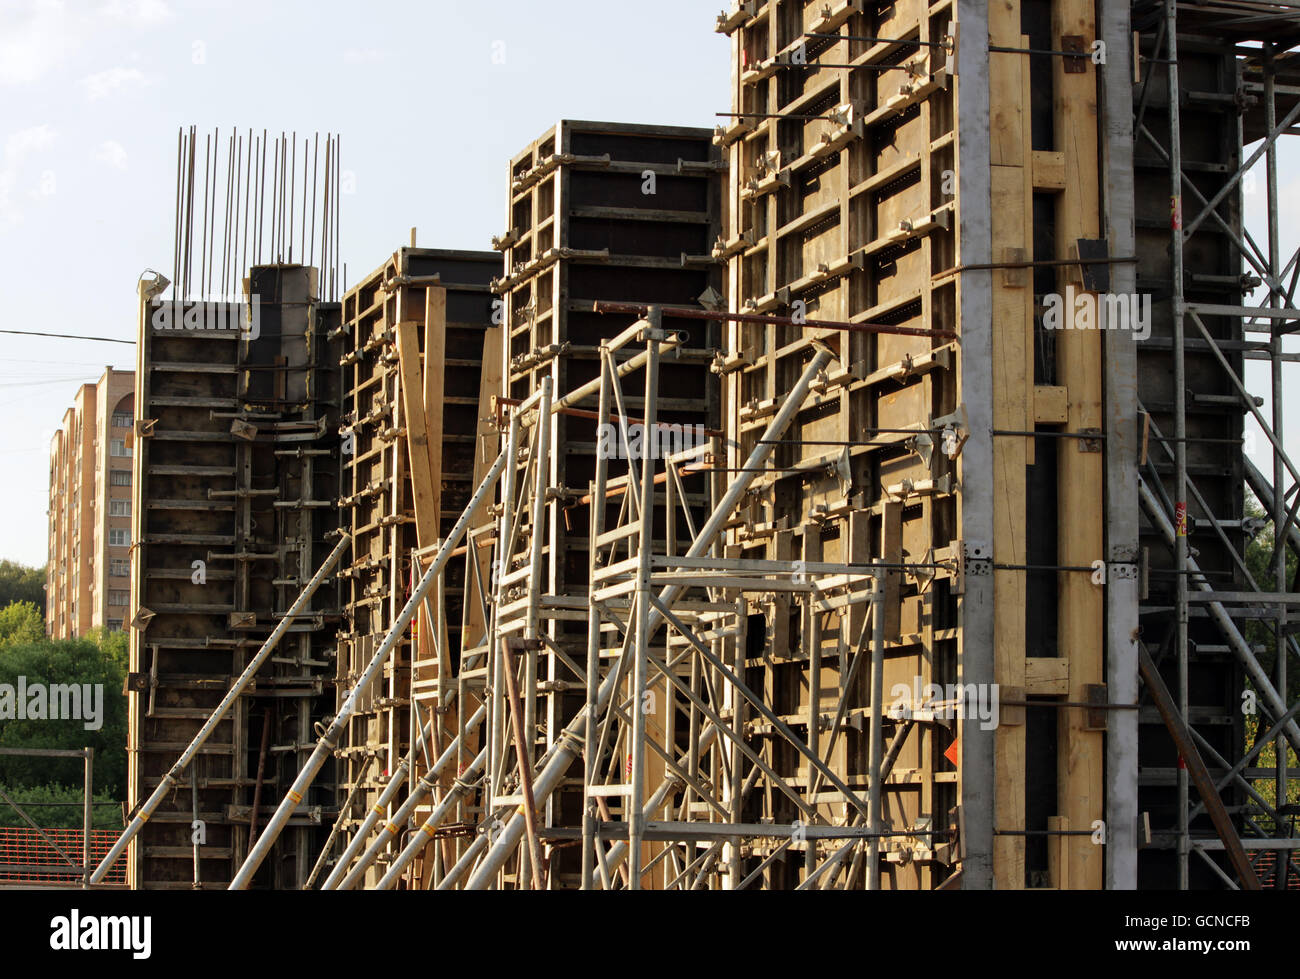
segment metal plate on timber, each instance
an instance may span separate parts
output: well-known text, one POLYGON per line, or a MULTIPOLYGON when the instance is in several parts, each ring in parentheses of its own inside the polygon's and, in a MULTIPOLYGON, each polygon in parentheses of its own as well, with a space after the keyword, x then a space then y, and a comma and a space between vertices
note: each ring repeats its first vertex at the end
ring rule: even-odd
POLYGON ((1107 694, 1107 686, 1103 684, 1090 684, 1085 686, 1086 701, 1090 704, 1096 704, 1096 708, 1087 708, 1085 725, 1086 729, 1096 731, 1103 731, 1107 729, 1108 708, 1107 694))
POLYGON ((132 693, 143 693, 149 691, 149 674, 141 672, 131 672, 126 675, 123 690, 123 694, 132 693))
POLYGON ((1109 242, 1105 239, 1089 239, 1081 238, 1076 241, 1077 256, 1080 261, 1080 269, 1083 288, 1091 292, 1102 293, 1110 290, 1109 242))
POLYGON ((958 558, 958 573, 956 581, 961 587, 959 593, 964 591, 964 580, 965 576, 978 577, 986 577, 992 575, 992 563, 991 550, 984 542, 963 541, 957 550, 958 558))
MULTIPOLYGON (((1061 40, 1061 50, 1071 54, 1085 54, 1085 39, 1079 35, 1062 35, 1061 40)), ((1066 57, 1062 59, 1065 73, 1078 74, 1087 73, 1086 59, 1078 57, 1066 57)))

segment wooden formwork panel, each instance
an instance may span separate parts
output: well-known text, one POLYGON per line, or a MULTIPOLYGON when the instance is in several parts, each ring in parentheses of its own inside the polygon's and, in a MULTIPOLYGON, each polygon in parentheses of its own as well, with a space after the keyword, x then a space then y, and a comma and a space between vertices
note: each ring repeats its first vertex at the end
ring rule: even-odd
MULTIPOLYGON (((599 343, 623 331, 631 319, 594 313, 593 302, 606 301, 698 307, 701 295, 721 287, 720 265, 710 252, 720 229, 721 163, 705 129, 563 121, 511 160, 509 230, 499 238, 507 273, 493 285, 503 300, 509 331, 503 362, 506 395, 521 400, 539 389, 542 377, 550 376, 557 397, 598 376, 599 343)), ((690 337, 679 354, 661 367, 660 420, 670 424, 717 426, 718 386, 707 368, 718 347, 718 327, 701 321, 678 321, 666 316, 665 329, 680 330, 690 337)), ((596 422, 561 414, 552 423, 556 485, 585 492, 595 471, 596 422)), ((568 533, 569 522, 551 516, 548 546, 552 547, 547 594, 578 594, 585 588, 588 564, 586 530, 568 533)), ((631 415, 639 415, 642 399, 633 395, 626 404, 631 415)))
MULTIPOLYGON (((137 806, 156 787, 331 548, 338 466, 320 458, 333 456, 330 399, 338 398, 324 341, 334 312, 315 303, 315 271, 298 265, 252 268, 243 304, 222 310, 228 316, 217 329, 185 329, 184 315, 205 312, 203 305, 183 304, 172 322, 157 319, 155 304, 144 305, 138 355, 136 452, 134 464, 131 671, 143 680, 130 704, 130 801, 137 806)), ((203 821, 199 873, 203 886, 224 887, 243 858, 254 818, 264 821, 299 764, 311 722, 326 713, 323 667, 338 605, 328 585, 317 592, 308 615, 293 626, 246 696, 239 699, 185 775, 198 785, 197 812, 186 783, 153 814, 134 847, 133 885, 146 888, 193 887, 192 820, 203 821)), ((260 879, 277 887, 302 882, 312 824, 320 821, 321 799, 311 797, 260 879)))
MULTIPOLYGON (((236 609, 234 569, 214 566, 208 585, 193 584, 194 560, 206 561, 211 550, 234 547, 234 503, 210 506, 208 489, 233 491, 237 483, 237 447, 228 425, 210 417, 217 411, 233 412, 238 403, 238 334, 184 333, 152 327, 153 307, 143 307, 137 378, 137 417, 150 427, 137 426, 133 480, 133 580, 130 670, 147 677, 150 686, 130 700, 129 802, 139 804, 156 786, 223 695, 226 681, 235 674, 237 655, 233 641, 220 641, 229 634, 229 616, 236 609)), ((223 825, 222 810, 245 774, 244 735, 245 704, 239 702, 193 765, 209 786, 199 797, 200 818, 211 821, 210 842, 223 857, 205 862, 204 869, 230 877, 234 827, 223 825)), ((132 886, 183 886, 194 878, 189 851, 192 814, 190 800, 179 796, 151 819, 134 845, 132 886)))
MULTIPOLYGON (((729 156, 728 298, 732 311, 920 328, 954 327, 954 279, 935 277, 955 265, 954 114, 943 50, 848 39, 852 37, 943 39, 953 15, 947 3, 796 3, 754 3, 731 29, 734 120, 718 131, 729 156)), ((786 560, 869 563, 872 557, 921 565, 946 559, 957 533, 955 468, 929 429, 956 410, 957 347, 950 339, 845 331, 838 357, 799 412, 729 539, 734 556, 786 560)), ((863 612, 819 612, 797 595, 779 593, 750 605, 749 675, 792 727, 818 752, 831 742, 822 725, 845 695, 848 721, 829 760, 837 774, 865 797, 868 768, 869 677, 861 671, 847 687, 849 662, 864 623, 863 612)), ((932 887, 948 876, 952 848, 941 846, 955 800, 956 770, 942 755, 953 743, 952 724, 885 720, 886 737, 904 739, 884 790, 885 825, 901 834, 886 845, 882 887, 932 887)), ((956 610, 949 573, 897 574, 888 599, 885 705, 918 706, 926 686, 956 681, 956 610)), ((742 465, 780 401, 803 370, 819 332, 807 326, 731 325, 725 393, 730 467, 742 465)), ((790 749, 771 760, 792 785, 808 788, 807 762, 790 749)), ((769 790, 755 816, 787 824, 798 816, 792 803, 769 790)), ((767 872, 769 887, 793 886, 802 878, 803 862, 783 861, 767 872)), ((826 818, 846 815, 823 804, 826 818)))
MULTIPOLYGON (((507 229, 495 242, 504 255, 504 274, 493 285, 503 301, 507 331, 502 359, 503 393, 513 399, 528 398, 550 377, 556 398, 599 376, 600 343, 621 333, 634 318, 595 313, 593 303, 603 301, 698 308, 722 300, 723 261, 712 252, 722 228, 724 162, 707 129, 564 120, 519 152, 510 162, 507 229)), ((502 573, 527 565, 530 535, 544 533, 546 555, 541 593, 560 602, 584 599, 589 577, 588 504, 573 505, 588 492, 596 472, 597 420, 559 413, 552 417, 549 454, 553 492, 542 528, 527 527, 502 573)), ((656 418, 660 423, 716 430, 720 423, 720 385, 710 366, 721 346, 718 324, 664 315, 663 328, 685 334, 686 342, 660 365, 656 418)), ((570 685, 570 692, 539 694, 537 756, 582 705, 581 687, 567 668, 552 658, 547 680, 570 685)), ((544 629, 576 662, 585 659, 586 630, 582 615, 548 621, 544 629)), ((581 794, 566 789, 553 796, 545 814, 549 825, 577 826, 581 821, 581 794)), ((642 371, 627 380, 626 412, 634 422, 644 414, 642 371)), ((662 498, 657 503, 656 535, 667 540, 662 498)), ((692 488, 695 513, 703 514, 708 501, 701 488, 692 488)), ((625 461, 609 461, 610 479, 626 473, 625 461)), ((594 394, 573 407, 590 412, 599 406, 594 394)), ((556 879, 571 884, 571 866, 558 865, 556 879)), ((522 590, 506 589, 503 605, 522 597, 522 590)), ((609 522, 616 518, 621 497, 610 502, 609 522)), ((637 352, 631 348, 616 354, 620 361, 637 352)))
MULTIPOLYGON (((339 502, 342 525, 354 538, 343 570, 345 621, 338 644, 337 697, 343 699, 399 614, 423 568, 412 566, 412 552, 429 547, 448 533, 473 494, 480 423, 479 393, 484 351, 495 313, 488 285, 501 266, 495 253, 403 248, 344 295, 342 321, 344 477, 339 502), (427 441, 418 476, 411 468, 413 432, 427 441), (423 410, 412 416, 405 407, 416 386, 423 410), (430 512, 426 525, 417 524, 422 509, 430 512)), ((416 650, 409 635, 398 644, 382 675, 361 698, 338 755, 340 799, 359 786, 341 826, 346 833, 358 826, 439 701, 439 684, 447 682, 446 667, 459 663, 463 627, 465 560, 448 565, 445 588, 432 604, 441 610, 441 662, 431 633, 437 626, 421 614, 415 628, 416 650)), ((439 725, 431 752, 436 755, 452 731, 439 725)), ((424 770, 423 755, 418 757, 414 775, 424 770)))

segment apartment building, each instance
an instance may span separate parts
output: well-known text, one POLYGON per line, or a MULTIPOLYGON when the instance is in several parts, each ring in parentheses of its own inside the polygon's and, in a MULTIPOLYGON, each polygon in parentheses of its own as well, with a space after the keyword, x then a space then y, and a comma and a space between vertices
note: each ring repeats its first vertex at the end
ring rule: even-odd
POLYGON ((50 445, 49 538, 46 627, 51 638, 73 638, 97 627, 122 629, 129 604, 131 477, 134 389, 134 372, 109 368, 97 382, 81 385, 50 445))

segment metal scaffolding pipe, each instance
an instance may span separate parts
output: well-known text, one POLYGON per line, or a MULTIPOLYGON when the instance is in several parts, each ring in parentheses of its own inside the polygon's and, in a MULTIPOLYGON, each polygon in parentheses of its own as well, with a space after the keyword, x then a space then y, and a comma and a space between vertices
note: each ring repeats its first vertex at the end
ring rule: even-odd
MULTIPOLYGON (((1248 457, 1243 457, 1247 482, 1261 504, 1274 498, 1273 487, 1265 476, 1251 461, 1248 457)), ((1285 539, 1295 553, 1300 557, 1300 527, 1293 521, 1286 529, 1285 539)), ((1270 521, 1274 523, 1274 530, 1275 538, 1280 529, 1278 525, 1277 515, 1269 512, 1268 517, 1270 521)), ((1286 524, 1284 516, 1282 523, 1286 524)))
MULTIPOLYGON (((671 791, 682 782, 675 775, 664 779, 652 794, 642 810, 641 815, 643 827, 666 802, 671 791)), ((687 765, 694 759, 704 755, 717 739, 719 731, 715 724, 709 723, 700 733, 698 746, 692 751, 688 751, 678 759, 679 768, 687 765)), ((627 839, 619 839, 609 850, 606 857, 608 871, 612 873, 621 867, 629 852, 629 844, 627 839)), ((598 838, 595 845, 600 845, 598 838)))
POLYGON ((450 890, 469 870, 482 853, 492 841, 492 837, 481 825, 479 834, 458 861, 444 876, 434 890, 450 890))
POLYGON ((379 673, 392 650, 401 639, 430 586, 441 574, 452 552, 466 532, 470 522, 494 485, 506 461, 504 450, 498 456, 459 518, 377 650, 341 706, 337 715, 319 742, 231 883, 229 890, 245 889, 329 756, 333 753, 339 737, 356 710, 358 700, 379 673))
MULTIPOLYGON (((870 828, 873 835, 881 832, 882 813, 883 727, 884 681, 884 593, 882 577, 877 573, 874 583, 872 603, 871 711, 869 726, 870 779, 868 804, 870 828)), ((879 836, 873 836, 868 845, 868 889, 879 890, 881 885, 880 846, 879 836)), ((838 861, 847 850, 841 850, 834 859, 838 861)))
MULTIPOLYGON (((394 825, 401 826, 418 792, 421 799, 427 791, 421 792, 421 787, 427 780, 433 785, 458 750, 461 734, 447 746, 426 775, 422 777, 394 817, 381 833, 382 839, 368 848, 356 870, 349 874, 348 868, 356 854, 365 845, 373 830, 401 789, 422 745, 427 739, 436 718, 425 724, 418 742, 414 743, 355 833, 338 862, 322 886, 321 890, 349 889, 358 877, 374 862, 382 848, 395 833, 388 832, 394 825)), ((486 707, 481 705, 463 730, 466 735, 473 732, 486 716, 486 707)))
POLYGON ((350 809, 355 798, 362 788, 363 780, 375 758, 372 754, 365 761, 360 771, 359 778, 352 786, 341 807, 325 843, 312 870, 303 886, 303 890, 311 890, 321 870, 326 863, 335 841, 341 831, 346 814, 350 809))
MULTIPOLYGON (((412 834, 411 839, 376 886, 377 891, 391 889, 411 862, 434 838, 435 830, 457 806, 461 798, 466 795, 476 780, 474 776, 481 772, 486 762, 487 752, 485 747, 477 755, 447 793, 418 831, 412 834)), ((428 786, 419 796, 421 800, 435 784, 429 781, 428 786)))
MULTIPOLYGON (((1267 675, 1259 664, 1250 647, 1232 621, 1222 603, 1216 601, 1205 603, 1211 614, 1229 641, 1230 645, 1242 663, 1271 715, 1275 718, 1286 717, 1287 709, 1267 675)), ((1168 543, 1174 542, 1174 529, 1163 509, 1145 481, 1140 481, 1139 488, 1142 503, 1168 543)), ((1300 751, 1300 725, 1291 719, 1284 729, 1291 743, 1300 751)), ((1201 574, 1198 563, 1188 555, 1188 576, 1201 574)), ((1212 592, 1214 588, 1202 577, 1196 583, 1200 591, 1212 592)))
MULTIPOLYGON (((597 749, 595 737, 597 723, 598 679, 600 652, 600 608, 593 602, 588 605, 588 629, 584 711, 587 716, 584 732, 584 787, 594 783, 597 767, 597 749)), ((588 890, 593 888, 595 869, 596 801, 584 797, 582 811, 581 889, 588 890)), ((599 553, 598 540, 605 528, 605 507, 591 506, 589 510, 590 525, 588 550, 591 580, 595 580, 595 562, 599 553)), ((600 353, 598 415, 602 421, 610 417, 610 385, 605 382, 612 360, 607 354, 606 344, 602 344, 600 353)), ((606 490, 608 475, 607 453, 597 453, 596 469, 591 486, 593 500, 602 498, 606 490)))
MULTIPOLYGON (((1171 274, 1173 282, 1172 313, 1175 462, 1174 483, 1175 523, 1172 527, 1176 577, 1174 652, 1177 664, 1176 702, 1180 713, 1186 718, 1189 706, 1188 615, 1188 572, 1191 561, 1187 538, 1186 380, 1185 357, 1184 262, 1184 235, 1181 196, 1182 162, 1176 0, 1165 0, 1165 14, 1168 69, 1172 221, 1171 274)), ((1187 890, 1189 882, 1188 819, 1189 777, 1186 769, 1180 765, 1177 772, 1178 824, 1178 889, 1187 890)))
MULTIPOLYGON (((587 397, 601 389, 601 380, 599 376, 573 390, 564 396, 555 400, 552 405, 552 413, 561 413, 575 406, 587 397)), ((621 379, 643 367, 649 359, 649 352, 641 351, 630 358, 618 364, 615 373, 617 379, 621 379)), ((680 340, 670 338, 658 341, 657 347, 660 354, 680 346, 680 340)))
MULTIPOLYGON (((1268 263, 1272 279, 1279 279, 1280 246, 1277 201, 1278 185, 1277 174, 1275 62, 1273 48, 1266 41, 1263 50, 1265 129, 1271 134, 1267 147, 1266 172, 1266 199, 1268 203, 1268 263)), ((1274 491, 1271 516, 1275 526, 1273 555, 1275 586, 1278 591, 1287 591, 1287 547, 1279 541, 1293 525, 1285 514, 1286 500, 1283 492, 1284 464, 1282 454, 1273 452, 1274 491)), ((1274 319, 1270 323, 1271 413, 1272 427, 1277 440, 1284 443, 1283 360, 1282 326, 1274 319)), ((1274 625, 1276 657, 1274 678, 1277 689, 1284 694, 1288 691, 1287 665, 1287 649, 1289 609, 1281 605, 1274 625)), ((1275 798, 1286 800, 1289 792, 1287 745, 1280 736, 1276 741, 1275 798)), ((1284 306, 1277 289, 1269 286, 1269 305, 1275 309, 1284 306)))
POLYGON ((90 884, 101 883, 111 867, 142 828, 208 739, 250 682, 350 544, 352 538, 344 532, 340 540, 247 666, 171 769, 164 775, 159 785, 142 806, 91 876, 90 884))
MULTIPOLYGON (((834 349, 818 341, 818 350, 788 395, 749 457, 742 473, 729 487, 684 557, 700 557, 705 555, 764 464, 805 400, 814 381, 836 355, 834 349)), ((543 806, 583 747, 587 713, 581 712, 558 734, 552 753, 535 780, 534 791, 538 805, 543 806)), ((484 889, 490 885, 497 872, 517 846, 523 831, 523 819, 510 818, 467 883, 465 889, 484 889)), ((619 671, 611 669, 600 687, 597 705, 598 713, 607 706, 618 682, 619 671)), ((683 590, 683 586, 669 585, 659 595, 659 603, 670 605, 683 590)), ((662 615, 655 609, 651 618, 650 629, 662 621, 662 615)))
MULTIPOLYGON (((639 527, 633 615, 636 631, 633 653, 632 681, 633 699, 631 733, 631 776, 629 834, 629 890, 640 890, 642 873, 642 839, 644 834, 646 713, 644 706, 647 687, 648 662, 652 625, 652 565, 654 530, 654 492, 653 467, 648 454, 642 461, 639 476, 639 527)), ((661 329, 661 313, 652 307, 648 314, 647 361, 645 375, 644 424, 647 431, 652 430, 657 420, 656 394, 658 389, 659 355, 655 340, 661 329)), ((667 522, 674 516, 668 513, 667 522)))

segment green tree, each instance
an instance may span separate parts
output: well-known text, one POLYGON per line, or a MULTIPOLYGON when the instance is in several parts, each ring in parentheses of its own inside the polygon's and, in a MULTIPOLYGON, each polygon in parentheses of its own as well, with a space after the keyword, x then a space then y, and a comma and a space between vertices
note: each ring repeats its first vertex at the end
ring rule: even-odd
MULTIPOLYGON (((83 825, 84 786, 53 783, 46 785, 12 787, 0 785, 0 790, 20 806, 42 829, 51 828, 81 829, 83 825)), ((102 830, 121 830, 123 826, 121 803, 106 791, 94 791, 92 798, 95 804, 92 808, 92 828, 102 830)), ((18 828, 31 826, 13 808, 0 799, 0 827, 18 828)))
MULTIPOLYGON (((1278 587, 1276 580, 1274 528, 1265 511, 1253 496, 1248 494, 1245 501, 1245 516, 1264 522, 1247 544, 1244 555, 1244 561, 1256 585, 1264 591, 1275 591, 1278 587)), ((1274 624, 1268 620, 1250 619, 1245 622, 1244 636, 1253 648, 1258 649, 1257 658, 1265 673, 1274 678, 1278 651, 1274 624)), ((1257 740, 1272 726, 1267 717, 1258 711, 1245 717, 1246 750, 1253 748, 1257 740)), ((1300 698, 1300 670, 1289 663, 1284 701, 1289 705, 1300 698)), ((1258 767, 1271 768, 1277 763, 1276 744, 1271 742, 1262 748, 1255 763, 1258 767)), ((1276 785, 1272 779, 1254 780, 1255 790, 1272 805, 1276 803, 1276 785)), ((1296 553, 1289 546, 1286 550, 1286 569, 1287 589, 1295 588, 1297 565, 1296 553)), ((1288 749, 1288 763, 1292 773, 1300 767, 1300 762, 1294 749, 1288 749)), ((1300 802, 1300 787, 1293 783, 1288 792, 1288 802, 1300 802)), ((1263 826, 1269 821, 1260 820, 1263 826)))
POLYGON ((46 609, 46 598, 45 591, 46 569, 29 567, 6 559, 0 561, 0 609, 14 602, 31 602, 35 603, 43 620, 46 609))
POLYGON ((43 639, 45 634, 42 614, 35 603, 29 601, 12 602, 0 610, 0 649, 22 643, 31 643, 43 639))
MULTIPOLYGON (((115 798, 122 798, 126 780, 126 755, 127 699, 123 692, 125 669, 112 649, 104 650, 91 639, 42 640, 0 647, 0 684, 8 684, 15 700, 19 677, 25 677, 27 683, 102 685, 101 727, 89 731, 83 719, 21 719, 0 717, 0 747, 77 749, 87 746, 95 748, 95 784, 115 798)), ((81 760, 0 756, 0 783, 18 788, 56 783, 76 787, 82 783, 81 760)))
POLYGON ((103 627, 97 627, 92 629, 86 634, 86 638, 97 646, 106 657, 119 666, 124 677, 127 671, 129 648, 128 634, 122 630, 109 630, 103 627))

